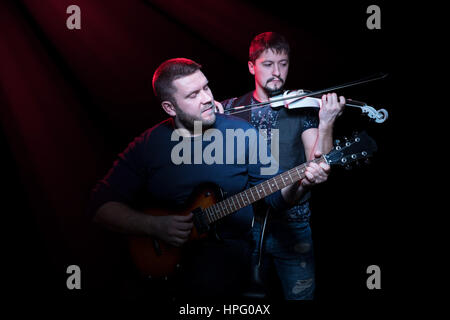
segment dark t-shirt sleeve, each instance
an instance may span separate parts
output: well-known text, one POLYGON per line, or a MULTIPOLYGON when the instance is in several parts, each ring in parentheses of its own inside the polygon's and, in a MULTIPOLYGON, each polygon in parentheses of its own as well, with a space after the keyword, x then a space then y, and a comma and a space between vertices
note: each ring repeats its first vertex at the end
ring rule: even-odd
POLYGON ((315 108, 306 108, 308 109, 304 109, 303 114, 301 128, 301 133, 311 128, 318 128, 319 124, 319 116, 318 118, 319 109, 315 108))
POLYGON ((99 181, 91 192, 91 199, 88 211, 89 215, 93 217, 95 213, 101 206, 107 202, 114 201, 121 202, 132 206, 137 202, 139 197, 145 189, 147 169, 146 158, 146 147, 147 141, 144 134, 143 134, 128 145, 124 152, 118 155, 118 159, 114 162, 113 166, 102 180, 99 181))

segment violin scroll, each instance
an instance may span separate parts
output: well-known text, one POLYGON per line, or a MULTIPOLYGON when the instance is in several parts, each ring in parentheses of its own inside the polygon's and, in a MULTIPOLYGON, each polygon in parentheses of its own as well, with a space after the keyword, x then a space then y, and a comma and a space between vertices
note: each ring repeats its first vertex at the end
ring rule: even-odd
POLYGON ((369 118, 374 119, 376 123, 382 123, 387 120, 388 116, 388 114, 387 110, 383 109, 376 110, 376 109, 370 106, 366 105, 367 106, 362 106, 360 107, 363 113, 366 113, 369 118))
POLYGON ((366 114, 369 118, 374 119, 376 123, 382 123, 387 120, 388 116, 388 113, 386 109, 382 109, 376 110, 374 107, 370 106, 363 102, 355 101, 357 100, 347 99, 351 103, 346 103, 346 106, 355 107, 360 108, 363 114, 366 114))

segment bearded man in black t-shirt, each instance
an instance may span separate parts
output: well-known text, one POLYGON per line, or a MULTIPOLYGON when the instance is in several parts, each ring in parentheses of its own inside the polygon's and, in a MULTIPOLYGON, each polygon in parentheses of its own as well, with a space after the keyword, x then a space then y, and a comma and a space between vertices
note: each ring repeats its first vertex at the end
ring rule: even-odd
MULTIPOLYGON (((267 292, 273 294, 271 287, 267 285, 271 266, 275 269, 283 290, 284 298, 290 300, 309 300, 313 298, 315 286, 314 259, 310 223, 309 189, 317 182, 310 179, 303 179, 301 185, 306 191, 296 205, 288 210, 278 211, 263 206, 255 207, 255 218, 253 228, 253 238, 256 244, 254 255, 255 270, 259 270, 267 292)), ((278 151, 272 150, 273 155, 279 154, 279 163, 282 170, 287 170, 330 151, 332 147, 332 134, 334 121, 342 111, 346 100, 333 93, 322 96, 322 105, 319 110, 311 108, 288 109, 284 108, 274 109, 270 105, 235 114, 248 121, 265 134, 272 148, 276 147, 278 151)), ((289 45, 283 36, 273 32, 266 32, 256 36, 250 44, 248 67, 255 80, 255 89, 241 97, 229 99, 222 102, 225 112, 235 107, 269 101, 269 98, 282 93, 289 69, 289 45)))

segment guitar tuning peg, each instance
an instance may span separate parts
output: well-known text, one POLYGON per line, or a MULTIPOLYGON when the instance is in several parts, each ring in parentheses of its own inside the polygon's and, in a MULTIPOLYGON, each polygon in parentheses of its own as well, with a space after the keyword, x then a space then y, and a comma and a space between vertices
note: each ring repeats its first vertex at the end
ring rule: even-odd
POLYGON ((334 141, 334 145, 336 146, 339 146, 341 142, 339 139, 337 139, 334 141))

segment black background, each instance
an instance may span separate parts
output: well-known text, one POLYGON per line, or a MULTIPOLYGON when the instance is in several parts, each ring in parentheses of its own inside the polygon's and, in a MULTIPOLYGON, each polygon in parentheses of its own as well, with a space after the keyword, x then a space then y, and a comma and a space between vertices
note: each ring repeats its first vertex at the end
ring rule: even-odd
MULTIPOLYGON (((71 90, 69 105, 80 109, 76 116, 92 127, 81 130, 84 139, 69 134, 63 141, 80 145, 89 140, 91 153, 80 154, 80 168, 67 167, 68 179, 61 179, 62 192, 55 191, 60 200, 73 199, 72 192, 79 192, 77 210, 70 213, 71 202, 67 201, 68 213, 57 207, 35 201, 40 187, 39 176, 65 174, 33 170, 22 164, 28 160, 16 145, 22 142, 7 124, 9 112, 4 112, 0 141, 3 152, 2 163, 5 191, 4 214, 7 219, 6 259, 8 287, 12 300, 24 303, 57 301, 76 306, 91 305, 119 289, 121 262, 116 255, 119 250, 111 244, 109 236, 92 227, 81 209, 86 206, 89 191, 95 182, 105 174, 115 157, 136 135, 165 118, 147 84, 155 68, 166 59, 179 56, 191 58, 201 63, 217 101, 252 90, 252 77, 248 74, 246 57, 250 40, 258 33, 271 30, 285 34, 291 44, 291 62, 287 88, 319 89, 354 80, 378 72, 389 73, 388 79, 338 91, 343 95, 389 111, 389 119, 381 124, 371 122, 357 110, 346 110, 335 126, 336 136, 349 135, 364 128, 377 140, 378 150, 370 164, 348 171, 337 168, 330 177, 328 183, 316 189, 312 203, 312 225, 317 274, 316 300, 311 304, 298 303, 288 304, 288 310, 300 311, 307 306, 317 307, 321 310, 336 306, 348 308, 361 304, 369 309, 396 303, 414 290, 415 283, 410 274, 414 262, 409 253, 420 246, 420 240, 413 238, 408 223, 420 208, 409 189, 417 180, 408 178, 406 165, 400 161, 416 134, 406 126, 413 116, 405 110, 415 110, 405 90, 419 68, 417 41, 420 37, 420 19, 413 18, 408 6, 394 6, 384 2, 336 3, 277 1, 245 1, 234 7, 234 1, 227 4, 234 29, 247 31, 233 34, 234 39, 225 39, 231 26, 222 15, 216 29, 209 29, 207 24, 202 27, 202 19, 215 19, 216 12, 205 12, 204 1, 190 1, 190 12, 173 11, 150 0, 143 5, 104 2, 104 16, 110 14, 108 22, 113 24, 118 18, 115 30, 120 29, 122 21, 139 25, 115 36, 123 52, 105 51, 114 62, 107 65, 115 70, 102 75, 104 64, 97 70, 95 57, 81 70, 77 69, 91 52, 88 46, 84 51, 68 53, 42 24, 42 16, 34 15, 33 2, 7 3, 4 13, 21 20, 34 40, 34 45, 44 51, 52 73, 57 74, 63 82, 54 84, 56 89, 71 90), (66 287, 66 267, 75 263, 82 268, 82 291, 69 291, 66 287), (137 6, 141 10, 149 10, 149 17, 165 22, 160 28, 149 27, 147 21, 130 21, 130 13, 119 14, 137 6), (366 286, 366 268, 373 263, 381 268, 381 290, 368 290, 366 286), (366 7, 375 3, 381 7, 381 30, 368 30, 366 7), (126 34, 131 30, 142 30, 142 34, 134 34, 127 47, 126 34), (255 16, 244 16, 241 5, 255 12, 255 16), (81 188, 67 187, 75 175, 81 188), (193 22, 182 17, 199 13, 200 17, 193 22), (130 76, 114 83, 110 76, 130 76)), ((82 38, 89 37, 90 24, 83 20, 88 14, 85 2, 79 1, 82 12, 82 31, 64 30, 66 12, 47 17, 62 24, 64 32, 82 32, 82 38)), ((16 107, 13 100, 5 98, 5 107, 12 110, 16 107)), ((61 108, 62 101, 42 111, 61 108)), ((275 306, 275 314, 282 314, 285 307, 275 306)), ((103 43, 100 38, 95 49, 102 50, 103 43)), ((4 89, 1 97, 8 97, 8 91, 4 89)), ((62 150, 54 149, 54 156, 62 150)))

